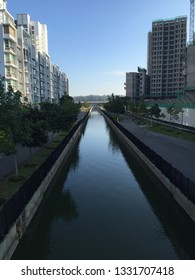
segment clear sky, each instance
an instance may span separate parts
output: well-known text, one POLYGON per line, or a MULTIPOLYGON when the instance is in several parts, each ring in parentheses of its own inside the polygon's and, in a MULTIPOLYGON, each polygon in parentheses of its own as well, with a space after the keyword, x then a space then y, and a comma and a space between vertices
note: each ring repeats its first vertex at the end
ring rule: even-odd
POLYGON ((61 70, 67 74, 70 82, 70 96, 94 94, 100 95, 113 93, 117 95, 125 95, 124 85, 126 72, 137 71, 137 67, 147 67, 147 34, 151 29, 153 20, 161 18, 164 19, 187 15, 189 22, 190 8, 190 0, 54 0, 7 0, 7 9, 15 18, 18 13, 26 13, 30 15, 31 19, 46 24, 48 28, 49 52, 53 64, 58 64, 61 70))

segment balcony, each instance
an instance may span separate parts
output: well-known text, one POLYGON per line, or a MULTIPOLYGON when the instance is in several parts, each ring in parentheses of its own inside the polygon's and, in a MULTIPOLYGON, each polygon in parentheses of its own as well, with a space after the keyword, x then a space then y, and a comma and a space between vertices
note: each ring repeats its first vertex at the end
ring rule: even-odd
POLYGON ((15 61, 11 60, 6 60, 5 63, 8 67, 8 65, 16 68, 17 68, 15 61))
POLYGON ((16 75, 15 73, 7 72, 6 75, 6 79, 16 80, 15 81, 17 80, 16 75))
POLYGON ((11 47, 5 47, 4 50, 5 53, 11 53, 11 54, 16 56, 15 50, 11 47))
POLYGON ((15 43, 16 41, 16 40, 15 36, 9 33, 4 33, 3 38, 6 39, 10 39, 14 41, 15 43))

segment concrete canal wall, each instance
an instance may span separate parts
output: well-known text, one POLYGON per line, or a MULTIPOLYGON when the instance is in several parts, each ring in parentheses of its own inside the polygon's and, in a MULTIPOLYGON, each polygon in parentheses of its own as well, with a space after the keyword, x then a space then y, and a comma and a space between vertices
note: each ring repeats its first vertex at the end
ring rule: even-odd
POLYGON ((112 128, 125 142, 139 157, 153 173, 163 184, 166 188, 172 195, 172 196, 183 209, 191 219, 195 222, 195 204, 186 197, 175 185, 171 183, 169 179, 147 158, 126 136, 113 122, 110 118, 105 115, 101 110, 100 112, 105 118, 107 122, 112 128))
POLYGON ((0 244, 0 259, 10 259, 26 230, 33 217, 42 201, 46 192, 48 189, 52 180, 56 174, 59 169, 62 162, 66 159, 73 148, 75 144, 79 138, 84 127, 88 119, 88 115, 77 129, 72 137, 58 158, 55 162, 45 178, 44 179, 26 206, 23 210, 21 214, 13 224, 9 231, 4 238, 0 244))

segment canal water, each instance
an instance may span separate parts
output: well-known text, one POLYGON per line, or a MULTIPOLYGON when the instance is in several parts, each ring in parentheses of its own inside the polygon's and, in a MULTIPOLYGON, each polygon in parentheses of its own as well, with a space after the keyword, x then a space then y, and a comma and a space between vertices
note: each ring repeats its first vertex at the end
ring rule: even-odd
POLYGON ((102 116, 97 111, 93 111, 79 142, 72 152, 68 161, 61 168, 50 194, 43 204, 38 212, 13 256, 13 259, 91 259, 95 260, 100 259, 144 259, 195 259, 195 254, 193 248, 195 248, 194 229, 192 224, 173 200, 149 171, 117 136, 107 124, 102 116))

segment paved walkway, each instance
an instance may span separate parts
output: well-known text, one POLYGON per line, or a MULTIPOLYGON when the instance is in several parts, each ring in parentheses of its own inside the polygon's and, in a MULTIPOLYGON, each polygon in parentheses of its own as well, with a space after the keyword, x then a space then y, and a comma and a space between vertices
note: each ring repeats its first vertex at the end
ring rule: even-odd
MULTIPOLYGON (((5 156, 4 154, 0 154, 0 181, 4 179, 7 175, 15 169, 14 160, 14 155, 5 156)), ((16 154, 18 166, 20 166, 22 163, 30 158, 29 148, 18 145, 17 148, 17 156, 16 154)), ((34 155, 39 152, 42 148, 43 147, 38 147, 36 148, 32 148, 32 155, 34 155)), ((85 116, 86 112, 80 112, 77 119, 79 120, 83 118, 85 116)), ((52 138, 50 137, 49 137, 50 139, 52 138)))
POLYGON ((122 115, 120 122, 121 125, 128 130, 149 147, 166 160, 186 176, 195 182, 195 143, 178 138, 164 135, 157 133, 149 131, 143 127, 139 127, 138 125, 133 122, 131 116, 126 115, 122 115))

